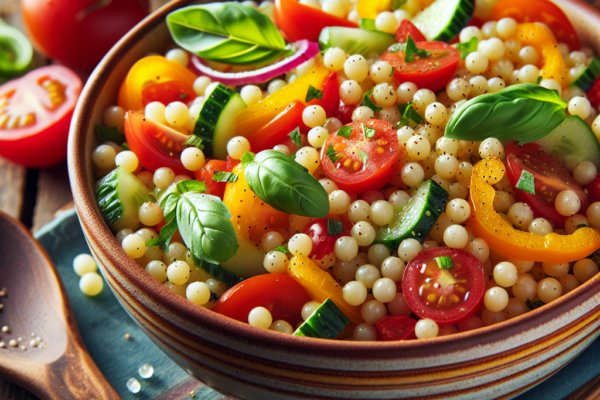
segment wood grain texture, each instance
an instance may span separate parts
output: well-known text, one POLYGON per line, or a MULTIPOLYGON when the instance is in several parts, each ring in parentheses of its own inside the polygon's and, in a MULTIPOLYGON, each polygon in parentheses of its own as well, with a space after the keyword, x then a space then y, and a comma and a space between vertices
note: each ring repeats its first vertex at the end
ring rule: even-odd
POLYGON ((37 196, 33 219, 32 232, 34 232, 53 219, 55 212, 73 200, 69 182, 66 160, 58 165, 40 171, 38 183, 37 196))
POLYGON ((0 157, 0 210, 2 210, 14 218, 20 218, 25 193, 24 192, 26 174, 26 170, 24 167, 13 164, 0 157))

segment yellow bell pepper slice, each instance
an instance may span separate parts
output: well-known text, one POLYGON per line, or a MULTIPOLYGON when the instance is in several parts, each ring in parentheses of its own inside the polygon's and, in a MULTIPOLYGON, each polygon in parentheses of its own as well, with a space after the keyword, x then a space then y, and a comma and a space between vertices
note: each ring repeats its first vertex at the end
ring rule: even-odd
POLYGON ((504 171, 505 167, 502 161, 494 157, 479 161, 474 167, 471 179, 470 190, 470 200, 472 212, 469 222, 475 236, 483 238, 492 250, 511 258, 526 261, 546 262, 554 264, 559 264, 571 262, 587 257, 600 248, 600 233, 590 228, 580 228, 570 235, 562 235, 551 233, 544 236, 540 236, 527 232, 514 229, 512 225, 506 221, 494 210, 493 203, 495 195, 495 189, 486 180, 486 176, 492 176, 491 171, 504 171))
POLYGON ((236 116, 235 127, 235 135, 247 136, 261 128, 283 111, 289 104, 296 100, 305 103, 307 93, 310 85, 320 90, 323 90, 323 80, 328 76, 330 72, 326 67, 321 64, 317 64, 312 70, 292 83, 272 94, 263 100, 245 109, 236 116))
POLYGON ((238 180, 235 182, 227 182, 223 201, 232 215, 232 222, 237 234, 247 240, 250 240, 249 235, 249 231, 244 223, 240 222, 247 216, 250 215, 256 196, 252 190, 249 187, 245 179, 241 163, 233 168, 232 172, 238 175, 238 180))
POLYGON ((323 270, 309 258, 305 256, 295 256, 290 261, 288 267, 288 274, 306 290, 312 299, 322 303, 329 297, 339 309, 353 322, 357 324, 363 322, 359 307, 350 305, 344 300, 342 290, 342 285, 336 281, 330 274, 323 270))
POLYGON ((537 49, 542 58, 541 75, 543 79, 553 79, 559 83, 565 89, 569 84, 568 71, 561 54, 557 46, 557 42, 552 33, 543 26, 536 23, 524 23, 518 25, 516 34, 513 38, 520 41, 523 46, 531 46, 537 49))
POLYGON ((391 0, 360 0, 357 6, 357 11, 361 19, 362 18, 375 19, 380 12, 391 10, 391 0))

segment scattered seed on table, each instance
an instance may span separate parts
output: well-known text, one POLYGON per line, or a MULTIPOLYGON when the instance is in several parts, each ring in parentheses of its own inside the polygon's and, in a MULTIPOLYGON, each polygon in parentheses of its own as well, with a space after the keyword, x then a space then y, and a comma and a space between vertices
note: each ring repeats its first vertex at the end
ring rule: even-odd
POLYGON ((129 391, 133 393, 138 393, 141 389, 141 385, 137 379, 135 378, 131 378, 127 381, 126 385, 129 391))
POLYGON ((127 340, 131 339, 131 335, 129 333, 125 333, 124 338, 127 340))
POLYGON ((139 375, 144 379, 148 379, 152 377, 154 372, 154 368, 150 365, 146 363, 141 366, 138 370, 139 375))
POLYGON ((4 341, 0 341, 0 348, 6 348, 6 345, 4 341))
POLYGON ((2 332, 5 333, 9 333, 10 330, 8 326, 3 326, 2 328, 2 332))
POLYGON ((12 347, 16 347, 18 346, 18 342, 15 340, 13 339, 9 341, 9 346, 12 347))

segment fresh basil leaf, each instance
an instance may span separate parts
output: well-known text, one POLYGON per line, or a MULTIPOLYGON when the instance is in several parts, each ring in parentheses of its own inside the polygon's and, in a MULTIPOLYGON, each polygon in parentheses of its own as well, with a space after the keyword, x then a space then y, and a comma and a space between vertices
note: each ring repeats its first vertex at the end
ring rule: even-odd
POLYGON ((293 131, 288 134, 288 135, 297 146, 301 147, 301 143, 300 132, 299 127, 296 127, 293 131))
POLYGON ((423 49, 418 49, 415 42, 409 34, 407 37, 406 47, 404 61, 410 63, 414 61, 416 56, 423 58, 427 57, 432 54, 428 51, 423 49))
POLYGON ((539 76, 536 82, 537 86, 538 85, 542 82, 543 79, 542 76, 539 76))
POLYGON ((247 152, 243 154, 241 159, 240 160, 241 164, 243 169, 245 169, 246 165, 254 160, 255 156, 255 154, 251 152, 247 152))
POLYGON ((244 280, 243 278, 221 266, 217 264, 213 263, 200 259, 190 252, 193 261, 195 266, 203 269, 212 276, 212 278, 224 284, 229 287, 233 286, 240 282, 244 280))
POLYGON ((178 182, 176 186, 179 193, 184 194, 182 193, 191 192, 203 192, 206 190, 206 186, 205 182, 203 182, 195 180, 183 180, 185 181, 178 182))
POLYGON ((451 257, 447 256, 441 256, 443 257, 438 257, 434 258, 440 270, 441 269, 450 269, 453 267, 453 263, 451 257))
POLYGON ((589 226, 584 223, 581 223, 577 225, 575 230, 577 230, 582 228, 586 228, 589 226))
POLYGON ((122 148, 126 150, 130 151, 130 149, 127 143, 128 142, 123 142, 121 145, 122 148))
POLYGON ((402 52, 406 52, 407 47, 407 43, 393 43, 388 49, 389 52, 395 53, 402 52))
POLYGON ((376 130, 372 128, 366 127, 363 123, 362 127, 363 127, 364 136, 367 138, 372 138, 375 136, 376 132, 376 130))
POLYGON ((159 233, 159 236, 153 239, 146 242, 146 246, 149 247, 157 246, 164 251, 168 251, 169 246, 171 241, 174 234, 178 228, 177 221, 176 219, 172 219, 169 223, 162 227, 159 233))
POLYGON ((403 6, 405 3, 406 5, 407 0, 392 0, 391 4, 392 8, 392 10, 396 10, 403 6))
POLYGON ((234 65, 252 65, 263 64, 291 54, 290 48, 285 46, 285 42, 279 31, 268 16, 250 7, 243 6, 236 2, 228 2, 220 3, 216 2, 202 5, 194 5, 178 9, 167 16, 166 21, 172 38, 182 48, 204 59, 234 65))
POLYGON ((327 216, 329 212, 329 201, 327 193, 321 184, 303 167, 292 159, 277 151, 271 150, 264 150, 256 155, 255 159, 244 166, 244 175, 251 190, 261 199, 274 208, 286 213, 309 217, 322 218, 327 216))
POLYGON ((359 21, 359 28, 366 30, 374 31, 378 31, 376 27, 375 20, 366 18, 361 18, 359 21))
POLYGON ((327 235, 330 236, 337 236, 342 234, 344 229, 344 225, 340 222, 335 220, 329 219, 328 220, 328 228, 327 235))
POLYGON ((289 251, 286 247, 280 246, 276 247, 273 251, 278 251, 284 253, 289 253, 289 251))
POLYGON ((327 149, 326 154, 330 159, 333 164, 334 164, 342 158, 342 156, 337 155, 331 143, 327 149))
POLYGON ((454 139, 472 141, 482 141, 490 137, 503 141, 511 139, 518 140, 520 144, 528 143, 539 139, 545 136, 557 127, 566 117, 565 109, 567 105, 561 98, 556 91, 532 84, 516 84, 497 92, 478 96, 470 100, 454 112, 446 128, 445 136, 454 139))
POLYGON ((352 127, 348 126, 343 126, 336 132, 337 136, 342 136, 340 137, 348 138, 351 136, 352 132, 352 127))
POLYGON ((159 198, 158 204, 163 211, 163 216, 164 220, 168 222, 174 219, 176 215, 176 210, 177 204, 181 195, 177 189, 177 185, 171 185, 167 191, 162 194, 159 198))
POLYGON ((238 178, 238 175, 232 172, 223 171, 215 170, 212 177, 212 180, 216 182, 228 182, 233 183, 237 182, 238 178))
POLYGON ((178 203, 176 215, 180 233, 188 249, 198 258, 213 263, 224 262, 232 258, 236 253, 239 247, 236 232, 230 219, 232 216, 225 204, 218 197, 196 192, 183 193, 178 203))
POLYGON ((369 156, 360 149, 358 149, 358 152, 363 164, 362 172, 363 171, 365 171, 367 162, 369 160, 369 156))
POLYGON ((538 308, 546 304, 547 303, 545 303, 540 300, 536 300, 538 301, 533 302, 533 306, 534 308, 538 308))
POLYGON ((184 98, 185 100, 188 96, 188 94, 186 93, 181 93, 178 97, 183 100, 184 98))
POLYGON ((188 137, 188 139, 182 144, 198 148, 201 150, 204 150, 204 145, 202 144, 203 140, 198 136, 194 134, 193 134, 188 137))
POLYGON ((392 66, 391 72, 389 76, 390 76, 390 77, 394 75, 395 69, 396 68, 392 66))
POLYGON ((476 37, 472 37, 469 41, 462 43, 457 44, 457 51, 458 49, 461 55, 461 59, 466 59, 468 55, 472 53, 477 51, 479 41, 476 37))
POLYGON ((371 99, 372 94, 373 96, 373 92, 374 88, 372 88, 366 92, 363 97, 363 100, 362 105, 368 107, 374 111, 375 112, 381 111, 383 109, 381 108, 376 106, 372 100, 371 99))
POLYGON ((515 186, 516 188, 524 191, 534 195, 536 194, 535 187, 535 179, 533 175, 529 172, 523 169, 520 178, 515 186))
POLYGON ((309 85, 305 102, 308 102, 314 99, 322 100, 323 98, 323 91, 317 89, 311 85, 309 85))
POLYGON ((410 122, 413 121, 413 127, 426 121, 418 113, 414 108, 413 103, 406 103, 408 104, 399 105, 398 108, 402 116, 400 122, 398 123, 398 127, 411 126, 410 122))
POLYGON ((116 127, 100 126, 95 126, 95 132, 98 143, 111 142, 118 144, 122 143, 126 141, 125 135, 119 132, 116 127))

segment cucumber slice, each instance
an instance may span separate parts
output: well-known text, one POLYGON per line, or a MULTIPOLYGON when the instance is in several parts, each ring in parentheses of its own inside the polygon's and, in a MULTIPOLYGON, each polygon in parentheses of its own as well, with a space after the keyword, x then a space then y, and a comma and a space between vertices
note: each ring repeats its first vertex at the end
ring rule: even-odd
POLYGON ((474 0, 437 0, 410 21, 424 34, 428 41, 440 41, 448 43, 456 37, 472 18, 474 10, 474 0))
POLYGON ((414 195, 402 211, 396 214, 389 225, 380 227, 377 232, 375 243, 384 244, 392 249, 396 250, 403 240, 409 238, 413 238, 423 243, 425 239, 435 224, 440 215, 445 209, 448 197, 448 192, 438 184, 432 180, 427 180, 418 187, 414 195))
POLYGON ((576 86, 587 92, 593 85, 596 79, 600 74, 600 60, 594 56, 592 58, 590 63, 584 71, 575 81, 572 85, 576 86))
POLYGON ((330 298, 327 298, 314 312, 294 333, 293 335, 317 338, 329 339, 333 339, 338 336, 341 331, 348 325, 350 321, 339 309, 333 302, 330 298))
POLYGON ((102 215, 113 231, 117 231, 128 228, 134 230, 138 228, 140 224, 138 213, 140 207, 143 203, 151 201, 149 194, 150 190, 140 179, 122 167, 118 167, 102 179, 96 192, 98 204, 102 215))
POLYGON ((215 279, 221 282, 230 288, 245 279, 243 278, 217 264, 212 263, 202 260, 191 254, 191 257, 196 267, 204 269, 207 272, 215 279))
POLYGON ((205 147, 203 151, 207 157, 227 160, 227 143, 234 135, 234 130, 235 118, 237 114, 247 107, 240 95, 222 84, 219 83, 207 97, 200 111, 195 125, 194 134, 202 139, 202 143, 205 147))
POLYGON ((589 126, 579 116, 568 116, 562 123, 546 136, 536 141, 543 148, 546 153, 555 157, 566 166, 568 170, 572 170, 576 165, 583 161, 590 161, 600 170, 600 146, 594 134, 589 126))
POLYGON ((348 54, 361 54, 366 58, 368 54, 373 53, 382 54, 387 48, 396 42, 394 36, 383 32, 356 28, 336 27, 326 27, 320 33, 318 42, 322 53, 331 47, 338 47, 344 50, 348 54))

